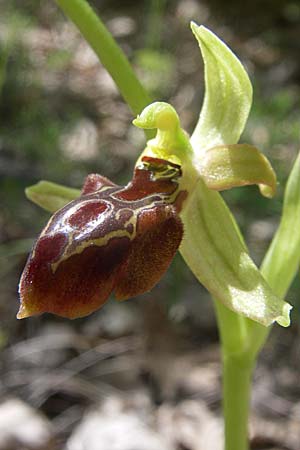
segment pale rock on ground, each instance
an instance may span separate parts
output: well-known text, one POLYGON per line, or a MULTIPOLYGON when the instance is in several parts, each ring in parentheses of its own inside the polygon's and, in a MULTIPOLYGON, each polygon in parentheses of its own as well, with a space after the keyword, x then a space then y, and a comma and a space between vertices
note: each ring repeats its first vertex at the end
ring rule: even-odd
POLYGON ((187 400, 178 404, 177 406, 164 404, 159 408, 157 418, 159 430, 161 434, 167 437, 168 441, 172 443, 172 448, 186 448, 190 450, 223 450, 223 429, 222 420, 211 413, 203 401, 187 400))
POLYGON ((0 450, 19 450, 24 448, 27 450, 38 450, 51 449, 52 431, 51 425, 48 420, 35 410, 25 403, 16 398, 11 398, 0 404, 0 450))
POLYGON ((158 434, 144 418, 138 412, 133 409, 127 408, 121 398, 110 398, 100 409, 88 412, 67 442, 66 450, 159 450, 173 450, 168 444, 166 440, 158 434))

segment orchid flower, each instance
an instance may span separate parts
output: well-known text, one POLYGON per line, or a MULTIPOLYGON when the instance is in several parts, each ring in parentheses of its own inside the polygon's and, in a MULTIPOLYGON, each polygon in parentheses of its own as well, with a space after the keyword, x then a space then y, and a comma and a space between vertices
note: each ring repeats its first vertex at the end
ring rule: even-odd
POLYGON ((218 191, 244 185, 257 184, 263 196, 272 197, 276 190, 276 176, 268 160, 257 148, 247 144, 237 144, 246 122, 252 102, 252 87, 243 66, 227 46, 205 27, 192 24, 192 30, 199 43, 205 65, 206 92, 198 123, 191 137, 181 128, 178 115, 172 106, 163 102, 155 102, 146 107, 133 123, 140 128, 157 130, 155 138, 149 140, 135 167, 133 178, 126 187, 117 186, 102 176, 93 174, 88 176, 81 192, 43 181, 27 190, 28 197, 51 212, 56 211, 40 235, 29 257, 20 282, 21 305, 18 317, 22 318, 34 314, 49 312, 72 318, 87 315, 102 305, 113 291, 119 301, 147 291, 153 287, 167 269, 178 248, 189 267, 209 292, 231 310, 266 326, 276 321, 281 325, 288 326, 290 305, 275 295, 251 259, 235 222, 218 191))

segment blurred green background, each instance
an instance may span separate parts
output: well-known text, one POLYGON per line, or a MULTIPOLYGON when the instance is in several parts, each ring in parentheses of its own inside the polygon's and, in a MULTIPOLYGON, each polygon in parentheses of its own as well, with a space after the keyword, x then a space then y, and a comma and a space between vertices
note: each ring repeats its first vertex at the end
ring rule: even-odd
MULTIPOLYGON (((29 0, 0 0, 0 299, 3 384, 0 391, 2 396, 15 395, 44 412, 50 420, 57 418, 71 407, 80 404, 78 416, 54 435, 62 446, 87 405, 74 394, 67 396, 57 389, 53 391, 44 386, 39 397, 31 383, 8 382, 17 371, 41 369, 41 374, 57 370, 71 358, 99 343, 112 341, 128 335, 142 336, 152 349, 162 348, 167 330, 170 347, 209 348, 217 342, 217 332, 212 305, 205 290, 199 285, 178 255, 158 287, 148 294, 120 305, 111 300, 104 309, 85 319, 69 322, 48 315, 19 322, 14 318, 18 307, 17 283, 31 245, 50 215, 28 201, 24 194, 25 187, 44 179, 80 188, 87 173, 98 172, 121 184, 126 184, 130 178, 134 163, 145 143, 143 133, 131 124, 133 118, 107 73, 74 27, 62 14, 53 1, 29 0), (9 352, 21 343, 42 336, 46 329, 51 337, 59 332, 76 333, 85 341, 82 348, 60 348, 60 357, 52 365, 43 358, 37 361, 14 359, 9 352)), ((300 2, 283 0, 226 0, 155 0, 138 2, 109 0, 93 0, 93 5, 129 58, 143 82, 155 99, 169 101, 178 111, 184 128, 191 133, 196 122, 203 96, 203 65, 197 44, 189 28, 190 19, 208 26, 234 50, 248 70, 254 89, 253 109, 241 141, 256 145, 269 157, 278 176, 278 194, 274 200, 263 199, 255 187, 235 189, 224 196, 240 225, 255 261, 259 264, 277 227, 281 211, 283 190, 290 170, 300 146, 300 2)), ((293 326, 288 330, 275 330, 263 356, 263 365, 273 368, 285 363, 299 374, 299 336, 300 284, 298 275, 289 294, 289 302, 293 304, 293 326)), ((159 392, 156 401, 163 402, 165 398, 161 382, 147 365, 141 369, 141 379, 159 392)), ((118 379, 108 378, 108 384, 131 390, 121 371, 118 379)), ((83 367, 84 380, 90 379, 90 373, 83 367)), ((100 377, 95 376, 91 382, 98 386, 100 377)), ((146 355, 150 348, 145 344, 143 351, 146 355)))

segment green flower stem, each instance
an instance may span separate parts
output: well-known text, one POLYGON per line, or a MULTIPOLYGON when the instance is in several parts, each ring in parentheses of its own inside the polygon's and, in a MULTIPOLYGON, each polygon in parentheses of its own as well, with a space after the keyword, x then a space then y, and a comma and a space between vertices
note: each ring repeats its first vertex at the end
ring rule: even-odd
POLYGON ((248 437, 248 421, 250 397, 251 381, 253 368, 253 364, 248 358, 246 353, 238 356, 228 356, 223 353, 223 407, 225 419, 225 450, 249 450, 248 437))
MULTIPOLYGON (((134 115, 139 114, 152 100, 138 79, 134 72, 132 67, 123 51, 118 45, 101 20, 85 0, 55 0, 64 12, 74 23, 95 52, 104 66, 111 75, 124 99, 131 109, 134 115)), ((153 137, 153 131, 145 131, 147 138, 153 137)))
MULTIPOLYGON (((250 406, 250 399, 252 372, 255 365, 255 356, 249 355, 249 337, 248 326, 249 320, 231 311, 218 300, 214 300, 214 305, 216 313, 221 344, 223 368, 223 410, 225 430, 225 450, 248 450, 248 418, 250 406)), ((261 329, 268 329, 260 325, 261 329)))
POLYGON ((227 308, 221 301, 214 299, 214 305, 222 347, 222 351, 226 353, 226 356, 235 356, 242 353, 247 347, 247 319, 239 315, 227 308))
MULTIPOLYGON (((248 326, 249 320, 231 311, 219 301, 214 299, 214 304, 220 336, 223 368, 223 378, 222 382, 223 392, 223 410, 225 430, 225 450, 248 450, 248 418, 250 405, 251 382, 253 369, 255 365, 255 359, 249 353, 249 337, 248 326)), ((261 328, 267 328, 260 325, 261 328)))

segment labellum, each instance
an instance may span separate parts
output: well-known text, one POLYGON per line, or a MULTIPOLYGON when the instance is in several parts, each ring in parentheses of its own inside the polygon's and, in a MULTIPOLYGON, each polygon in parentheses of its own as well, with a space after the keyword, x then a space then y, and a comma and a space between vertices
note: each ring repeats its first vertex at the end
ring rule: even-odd
POLYGON ((168 267, 180 244, 183 234, 183 226, 179 215, 186 193, 178 188, 181 175, 181 166, 162 159, 144 156, 135 169, 132 181, 125 187, 118 186, 106 178, 93 173, 87 177, 80 197, 70 202, 53 215, 39 237, 30 255, 21 278, 19 290, 21 301, 18 319, 45 312, 49 312, 70 318, 82 317, 91 313, 103 305, 113 290, 118 301, 149 291, 159 280, 168 267))

